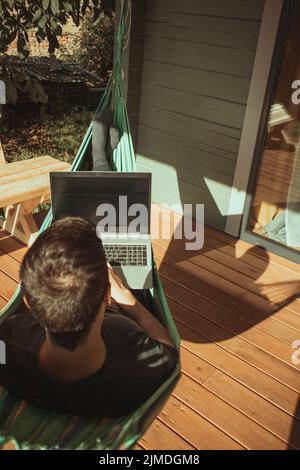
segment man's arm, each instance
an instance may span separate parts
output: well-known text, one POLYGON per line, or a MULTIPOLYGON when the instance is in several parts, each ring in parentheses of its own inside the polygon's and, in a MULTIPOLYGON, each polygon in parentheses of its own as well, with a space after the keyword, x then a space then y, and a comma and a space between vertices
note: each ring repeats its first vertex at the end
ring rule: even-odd
POLYGON ((111 296, 120 306, 126 315, 132 319, 153 339, 160 341, 160 342, 175 347, 167 330, 134 296, 130 290, 125 287, 119 277, 109 265, 109 276, 111 287, 111 296))

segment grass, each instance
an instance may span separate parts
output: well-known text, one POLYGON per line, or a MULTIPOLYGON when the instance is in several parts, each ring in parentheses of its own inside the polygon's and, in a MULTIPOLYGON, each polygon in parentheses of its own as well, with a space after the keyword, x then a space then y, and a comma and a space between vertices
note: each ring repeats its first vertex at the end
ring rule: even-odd
MULTIPOLYGON (((74 106, 68 111, 57 116, 46 114, 41 120, 41 114, 33 110, 24 109, 23 111, 14 113, 10 123, 2 126, 0 137, 7 163, 48 155, 65 162, 72 163, 88 127, 93 117, 94 111, 85 107, 74 106)), ((39 205, 33 212, 46 212, 51 206, 50 202, 39 205)), ((4 211, 0 209, 0 219, 4 211)))
POLYGON ((48 155, 60 160, 71 163, 75 156, 86 131, 92 119, 94 111, 85 107, 74 106, 66 112, 58 116, 50 115, 46 115, 41 119, 40 113, 31 112, 16 114, 8 125, 4 126, 1 131, 1 140, 3 147, 6 160, 8 163, 16 161, 28 159, 44 155, 48 155))

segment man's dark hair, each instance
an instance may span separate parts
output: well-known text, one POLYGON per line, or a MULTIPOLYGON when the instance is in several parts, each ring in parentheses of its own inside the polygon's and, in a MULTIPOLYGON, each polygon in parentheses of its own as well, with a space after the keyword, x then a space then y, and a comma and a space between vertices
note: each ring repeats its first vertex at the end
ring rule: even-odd
POLYGON ((108 285, 108 271, 104 252, 101 241, 97 236, 95 227, 84 219, 68 217, 54 223, 40 235, 27 252, 21 265, 20 272, 21 286, 32 313, 41 326, 46 328, 53 343, 70 350, 74 350, 86 337, 103 301, 108 285))

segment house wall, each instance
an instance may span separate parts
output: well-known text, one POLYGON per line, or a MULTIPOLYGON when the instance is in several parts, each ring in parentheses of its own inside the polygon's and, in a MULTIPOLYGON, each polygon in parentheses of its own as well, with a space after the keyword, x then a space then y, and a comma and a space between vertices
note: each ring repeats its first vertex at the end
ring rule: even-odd
POLYGON ((139 0, 133 3, 133 24, 137 22, 135 4, 140 4, 139 36, 133 35, 129 54, 128 103, 136 145, 138 170, 151 171, 153 175, 153 198, 155 202, 171 204, 204 203, 206 223, 221 230, 225 227, 247 101, 264 4, 264 0, 212 0, 208 2, 191 0, 139 0))
POLYGON ((146 0, 132 0, 131 28, 130 39, 130 46, 125 51, 124 62, 125 60, 124 68, 127 72, 124 77, 126 81, 127 106, 129 117, 132 137, 135 148, 137 147, 137 142, 139 123, 140 102, 141 96, 142 78, 143 64, 144 44, 146 21, 146 10, 147 4, 146 0))

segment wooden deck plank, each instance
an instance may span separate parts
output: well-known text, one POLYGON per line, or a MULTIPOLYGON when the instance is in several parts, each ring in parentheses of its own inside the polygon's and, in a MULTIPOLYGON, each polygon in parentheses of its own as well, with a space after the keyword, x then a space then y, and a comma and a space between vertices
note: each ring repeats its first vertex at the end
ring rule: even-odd
MULTIPOLYGON (((254 256, 257 258, 258 267, 261 260, 264 264, 266 259, 266 254, 265 250, 258 246, 256 246, 232 236, 226 233, 208 226, 205 226, 205 239, 209 237, 217 240, 223 243, 224 246, 228 246, 228 249, 233 248, 235 252, 234 256, 239 258, 249 251, 254 256)), ((270 269, 274 266, 276 266, 284 272, 286 270, 293 274, 296 273, 300 274, 300 265, 294 262, 284 258, 272 252, 268 252, 268 268, 270 269)), ((160 214, 167 214, 170 212, 167 208, 160 207, 156 204, 152 204, 152 210, 151 214, 152 228, 156 225, 160 214)), ((175 214, 175 220, 179 221, 181 215, 175 214)), ((171 227, 171 236, 174 231, 174 227, 171 227)), ((155 230, 155 232, 159 230, 155 230)), ((172 214, 171 219, 172 221, 172 214)))
POLYGON ((300 392, 300 375, 298 370, 280 361, 276 358, 255 347, 238 337, 228 338, 222 338, 223 331, 215 324, 199 316, 189 309, 179 304, 168 298, 170 308, 173 313, 175 318, 183 324, 200 333, 203 339, 202 341, 208 343, 216 343, 221 348, 253 367, 255 370, 260 371, 294 391, 300 392))
POLYGON ((194 448, 204 450, 210 450, 216 448, 223 450, 238 450, 245 449, 245 447, 219 429, 217 427, 194 410, 181 401, 172 396, 160 414, 160 419, 176 432, 180 434, 183 438, 194 446, 194 448))
POLYGON ((195 448, 159 420, 157 418, 146 432, 139 442, 146 450, 174 450, 172 449, 181 450, 195 450, 195 448), (163 434, 163 441, 160 439, 163 434))
MULTIPOLYGON (((178 256, 170 250, 166 251, 154 241, 153 246, 153 250, 158 263, 159 268, 163 273, 167 269, 169 275, 190 290, 199 291, 203 286, 204 292, 213 294, 218 300, 218 290, 221 298, 228 296, 224 300, 224 304, 227 300, 227 308, 231 311, 235 311, 236 303, 233 299, 238 299, 239 311, 239 316, 247 314, 254 323, 260 323, 271 316, 273 321, 279 322, 281 327, 283 324, 282 333, 286 341, 290 344, 291 340, 290 334, 295 335, 291 329, 299 332, 299 315, 296 314, 284 308, 275 305, 271 303, 266 299, 254 294, 246 289, 233 283, 228 279, 220 275, 223 267, 219 266, 218 273, 213 273, 178 256), (289 327, 288 331, 284 326, 289 327), (163 266, 160 265, 163 260, 163 266)), ((272 321, 267 324, 272 327, 272 321)))
MULTIPOLYGON (((239 281, 245 281, 248 286, 249 279, 253 279, 254 283, 250 284, 255 293, 261 294, 263 289, 264 296, 267 296, 269 301, 282 305, 288 305, 295 300, 294 309, 289 308, 299 314, 300 310, 300 301, 296 298, 300 293, 300 286, 299 275, 296 273, 293 275, 287 271, 283 273, 273 265, 271 269, 266 269, 267 265, 265 266, 266 272, 244 261, 244 258, 240 259, 226 253, 222 249, 216 248, 215 244, 210 238, 205 245, 206 253, 205 251, 204 256, 226 267, 235 271, 242 276, 239 281)), ((198 265, 199 261, 196 256, 191 260, 198 265)), ((246 257, 247 253, 244 256, 246 257)))
MULTIPOLYGON (((162 282, 182 340, 181 352, 183 376, 170 399, 136 448, 140 450, 149 449, 248 449, 275 449, 300 448, 300 411, 297 407, 300 388, 300 368, 291 364, 291 341, 300 338, 300 300, 294 287, 300 282, 300 269, 298 265, 268 253, 268 257, 259 249, 220 232, 206 228, 206 242, 202 253, 184 252, 182 241, 155 240, 153 246, 162 282), (263 284, 269 284, 263 293, 256 284, 258 280, 263 284), (290 435, 292 426, 295 431, 290 435)), ((17 285, 18 267, 27 249, 21 243, 0 231, 0 309, 9 299, 17 285)))
POLYGON ((4 307, 7 303, 7 302, 1 295, 0 298, 0 309, 4 308, 4 307))
MULTIPOLYGON (((1 271, 8 275, 10 277, 17 282, 18 282, 19 278, 19 271, 20 263, 6 252, 0 249, 0 267, 1 271)), ((1 240, 0 243, 1 245, 1 240)))
MULTIPOLYGON (((208 255, 214 254, 216 249, 222 256, 222 263, 236 270, 245 274, 251 278, 255 279, 259 278, 260 281, 271 281, 274 288, 281 290, 280 284, 279 286, 273 281, 287 281, 285 282, 295 281, 299 284, 299 278, 298 273, 285 269, 283 269, 276 265, 269 262, 269 254, 265 253, 265 259, 260 259, 252 253, 252 248, 244 252, 239 256, 237 255, 235 246, 227 245, 217 239, 210 236, 205 236, 205 243, 204 247, 207 248, 208 255)), ((284 291, 289 297, 290 293, 289 285, 284 283, 282 290, 283 293, 284 291)))
POLYGON ((133 450, 140 451, 144 451, 145 450, 144 447, 143 448, 140 444, 136 444, 133 449, 133 450))
POLYGON ((162 276, 165 291, 171 299, 183 305, 187 305, 196 313, 223 328, 215 331, 220 333, 219 340, 224 340, 234 336, 238 336, 255 346, 281 360, 290 366, 291 364, 291 349, 290 345, 275 338, 268 334, 264 331, 253 326, 253 325, 242 318, 237 318, 232 316, 228 312, 198 296, 192 291, 188 291, 178 284, 167 278, 162 276))
POLYGON ((243 303, 237 298, 230 296, 218 289, 205 282, 202 282, 185 272, 162 261, 162 259, 157 257, 156 259, 160 274, 166 278, 175 281, 189 292, 196 292, 201 297, 208 300, 212 304, 216 305, 224 309, 229 313, 239 319, 243 319, 257 328, 265 331, 272 336, 281 340, 289 345, 295 340, 295 329, 278 321, 270 315, 258 311, 243 303))
POLYGON ((192 379, 184 375, 173 393, 175 397, 195 410, 201 415, 221 430, 237 440, 248 449, 286 449, 286 444, 281 440, 267 431, 245 415, 235 409, 219 397, 198 384, 192 379))
POLYGON ((212 391, 225 401, 244 413, 265 428, 296 449, 300 449, 300 421, 294 422, 292 417, 264 399, 226 374, 208 364, 197 356, 189 351, 182 347, 181 351, 182 369, 185 374, 188 375, 209 390, 212 391), (289 441, 290 431, 292 425, 294 425, 297 432, 292 441, 289 441), (211 368, 211 373, 206 378, 203 378, 202 369, 206 370, 207 366, 211 368))
MULTIPOLYGON (((208 341, 198 333, 184 325, 183 323, 176 321, 177 327, 182 339, 182 344, 186 349, 195 354, 231 377, 241 384, 245 386, 292 416, 294 416, 299 394, 262 372, 235 356, 218 345, 208 341)), ((300 409, 296 416, 300 421, 300 409)))
MULTIPOLYGON (((290 430, 293 423, 293 419, 273 406, 253 393, 248 391, 245 387, 240 387, 237 383, 233 384, 225 375, 218 371, 215 375, 210 378, 206 384, 207 389, 211 391, 236 409, 241 412, 264 428, 266 432, 271 433, 282 441, 281 448, 286 448, 287 444, 295 449, 300 449, 300 442, 299 438, 293 440, 293 442, 290 442, 290 430), (285 429, 281 428, 285 425, 285 429), (228 389, 228 384, 231 387, 228 389), (283 424, 281 421, 283 418, 283 424)), ((296 424, 298 431, 300 422, 297 420, 296 424)), ((280 448, 275 444, 274 448, 280 448)), ((257 435, 261 436, 260 431, 257 435)), ((256 444, 255 446, 250 448, 256 448, 256 444)))
MULTIPOLYGON (((224 244, 235 248, 236 252, 236 255, 238 258, 250 250, 252 255, 258 258, 258 264, 261 261, 265 262, 266 255, 265 251, 261 247, 252 245, 249 243, 234 237, 218 230, 213 229, 210 227, 206 226, 205 229, 206 236, 209 236, 223 242, 224 244)), ((300 265, 290 260, 284 258, 272 252, 268 252, 268 262, 271 266, 275 266, 284 271, 286 270, 292 273, 296 273, 300 274, 300 265)))
MULTIPOLYGON (((290 296, 292 287, 287 282, 285 285, 283 281, 294 281, 297 288, 295 295, 299 294, 300 288, 299 276, 296 271, 292 271, 278 266, 271 262, 269 253, 261 249, 261 255, 265 259, 260 259, 255 253, 256 247, 250 245, 240 253, 236 253, 237 248, 235 244, 241 242, 231 236, 231 244, 225 243, 222 237, 223 233, 209 228, 205 227, 204 245, 201 251, 191 251, 187 252, 184 247, 185 240, 179 239, 172 239, 169 246, 169 240, 163 240, 160 232, 159 241, 163 243, 170 248, 175 244, 178 254, 183 253, 184 258, 192 260, 199 255, 208 257, 253 279, 259 278, 260 281, 268 280, 272 283, 269 287, 275 290, 280 290, 290 296), (275 281, 280 281, 279 286, 275 281)), ((153 213, 153 224, 158 224, 158 214, 153 213)), ((173 237, 174 227, 171 227, 171 235, 173 237)))
POLYGON ((5 272, 0 271, 0 277, 1 295, 4 299, 8 301, 13 295, 16 289, 18 283, 4 273, 5 272))
MULTIPOLYGON (((255 276, 251 278, 241 273, 242 269, 233 269, 226 266, 223 262, 222 257, 224 254, 217 249, 214 256, 217 260, 210 258, 209 253, 202 254, 202 252, 186 251, 183 243, 173 240, 170 242, 167 240, 154 240, 155 244, 160 247, 162 251, 167 252, 171 260, 173 255, 183 260, 201 268, 212 275, 217 274, 224 279, 230 279, 233 289, 244 288, 244 293, 243 298, 249 292, 255 296, 248 295, 247 299, 250 299, 249 305, 253 304, 256 308, 273 310, 277 306, 287 305, 288 309, 295 312, 298 321, 300 301, 294 298, 300 293, 300 282, 296 273, 294 276, 294 282, 289 279, 281 283, 282 290, 290 282, 290 294, 293 290, 293 295, 288 295, 282 292, 270 285, 255 281, 255 276), (293 309, 289 306, 292 301, 296 301, 293 309), (220 274, 220 266, 222 266, 222 271, 220 274), (267 304, 261 302, 267 300, 267 304)), ((227 260, 232 258, 226 255, 227 260)), ((240 260, 235 260, 236 263, 240 260)))
POLYGON ((27 250, 27 248, 25 245, 15 238, 11 236, 6 232, 2 230, 0 230, 0 247, 3 252, 5 252, 15 259, 20 263, 22 260, 27 250))

